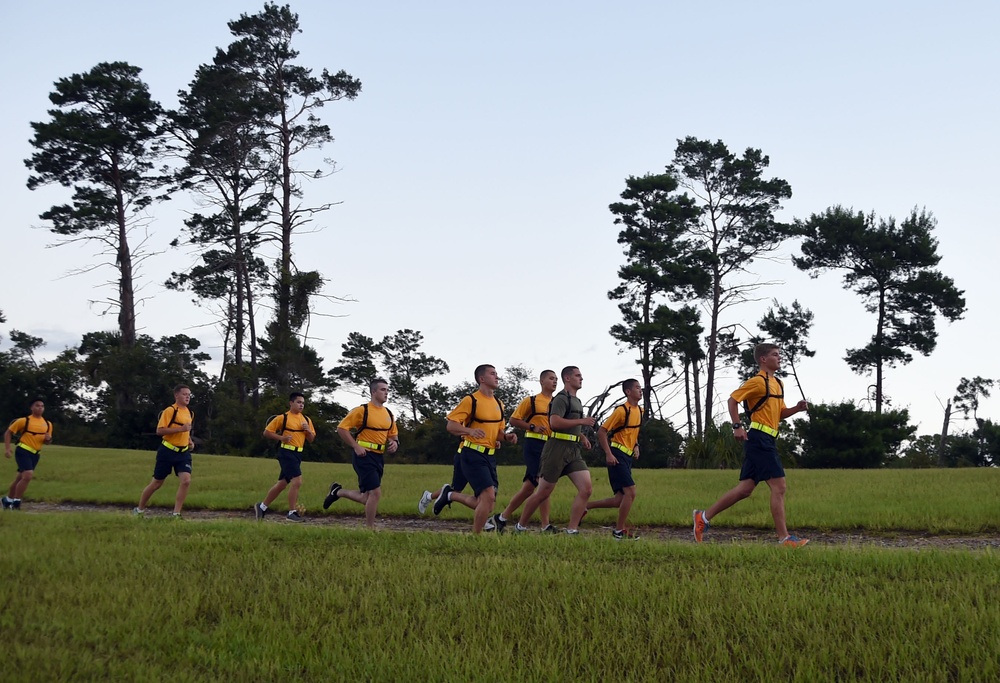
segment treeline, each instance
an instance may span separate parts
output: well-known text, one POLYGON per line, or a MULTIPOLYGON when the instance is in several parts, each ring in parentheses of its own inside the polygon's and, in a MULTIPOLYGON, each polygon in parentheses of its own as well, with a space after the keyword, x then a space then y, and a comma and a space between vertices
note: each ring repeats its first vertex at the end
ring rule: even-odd
MULTIPOLYGON (((449 371, 446 361, 423 352, 420 332, 402 329, 377 341, 358 332, 347 336, 339 364, 329 370, 306 339, 311 314, 325 298, 325 274, 296 267, 295 236, 332 205, 308 203, 302 181, 330 175, 334 165, 306 166, 334 137, 321 118, 324 107, 361 96, 361 81, 345 71, 314 70, 299 63, 293 40, 302 28, 289 6, 267 5, 228 23, 232 41, 196 70, 173 111, 154 100, 137 67, 123 62, 104 63, 56 82, 47 121, 32 123, 29 188, 55 184, 73 189, 70 201, 40 214, 59 241, 99 244, 107 263, 115 272, 106 306, 117 312, 117 330, 86 333, 78 346, 48 361, 35 360, 43 340, 11 329, 10 348, 0 351, 4 415, 20 416, 33 395, 44 397, 62 443, 151 448, 157 411, 171 402, 171 386, 183 381, 194 388, 195 432, 207 452, 263 455, 260 432, 269 416, 284 411, 289 390, 304 391, 320 435, 311 457, 327 460, 348 459, 333 431, 345 409, 331 398, 341 385, 361 389, 377 374, 390 380, 404 448, 398 458, 414 462, 449 462, 455 443, 445 432, 443 416, 471 386, 446 387, 436 379, 449 371), (183 334, 156 339, 137 333, 135 266, 147 257, 144 237, 154 204, 178 196, 193 197, 198 207, 172 245, 198 254, 195 267, 171 274, 166 287, 193 293, 198 305, 214 312, 224 354, 219 375, 208 376, 198 340, 183 334)), ((636 358, 646 411, 641 466, 721 467, 739 464, 739 445, 715 423, 728 391, 717 394, 717 377, 724 366, 754 371, 748 355, 753 343, 765 339, 783 346, 788 394, 795 391, 797 362, 814 354, 807 342, 813 314, 799 302, 775 303, 754 332, 730 321, 733 310, 775 279, 770 257, 790 239, 801 246, 793 265, 817 277, 836 270, 874 319, 869 344, 846 352, 845 360, 854 372, 875 375, 871 393, 855 403, 815 407, 780 439, 788 466, 867 467, 897 464, 994 465, 997 455, 996 427, 976 415, 979 398, 990 395, 992 379, 963 380, 954 400, 973 427, 957 435, 944 434, 915 440, 906 411, 889 411, 883 384, 884 368, 908 364, 914 352, 929 355, 936 346, 936 319, 958 320, 966 309, 963 294, 939 269, 934 216, 918 209, 901 221, 838 206, 787 224, 774 218, 792 191, 787 181, 765 175, 770 159, 756 148, 734 155, 722 141, 679 139, 674 158, 661 173, 627 177, 620 199, 609 206, 625 253, 618 286, 609 293, 623 316, 610 335, 636 358)), ((536 386, 532 369, 505 368, 501 394, 510 409, 536 386)), ((612 386, 587 405, 593 415, 604 416, 621 394, 612 386)), ((502 461, 518 462, 517 449, 505 449, 502 461)))

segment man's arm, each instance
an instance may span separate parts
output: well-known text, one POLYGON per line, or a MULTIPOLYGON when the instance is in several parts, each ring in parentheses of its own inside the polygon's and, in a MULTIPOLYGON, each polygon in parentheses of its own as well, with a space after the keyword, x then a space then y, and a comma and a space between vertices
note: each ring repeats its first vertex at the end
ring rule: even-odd
POLYGON ((157 436, 161 436, 191 431, 191 423, 188 424, 180 425, 176 427, 158 427, 156 431, 157 436))
POLYGON ((780 419, 784 419, 800 412, 808 410, 808 402, 803 399, 798 402, 794 407, 790 408, 787 407, 782 410, 780 415, 780 419))
POLYGON ((337 433, 343 442, 349 446, 358 457, 365 457, 367 453, 366 449, 358 444, 355 438, 348 429, 338 427, 337 433))
POLYGON ((485 431, 480 428, 473 429, 453 420, 447 420, 447 424, 446 428, 449 433, 456 436, 472 436, 475 438, 481 438, 485 436, 485 431))
POLYGON ((308 442, 312 443, 316 436, 312 421, 308 418, 304 418, 306 427, 305 432, 305 437, 308 442))
POLYGON ((562 430, 569 429, 576 426, 592 427, 596 425, 596 418, 592 417, 576 418, 572 419, 561 417, 557 415, 553 415, 549 417, 550 427, 555 430, 562 430))
POLYGON ((9 459, 11 456, 11 450, 12 432, 8 428, 4 433, 5 457, 9 459))
POLYGON ((265 429, 262 434, 263 438, 282 442, 287 443, 291 442, 292 438, 291 434, 279 434, 275 432, 268 429, 265 429))
MULTIPOLYGON (((730 396, 727 403, 728 409, 731 419, 733 425, 740 423, 740 419, 738 410, 739 404, 735 399, 730 396)), ((734 428, 734 437, 739 441, 747 441, 747 433, 741 423, 738 428, 734 428)))
POLYGON ((608 437, 608 432, 602 425, 597 432, 597 439, 605 455, 607 466, 617 466, 617 460, 612 453, 608 437))

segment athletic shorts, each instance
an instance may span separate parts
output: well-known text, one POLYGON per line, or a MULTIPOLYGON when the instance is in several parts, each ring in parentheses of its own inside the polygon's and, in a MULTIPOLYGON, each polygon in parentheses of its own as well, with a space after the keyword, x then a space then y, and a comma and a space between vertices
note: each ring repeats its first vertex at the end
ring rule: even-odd
POLYGON ((363 493, 374 490, 380 487, 384 471, 384 461, 383 454, 367 451, 365 456, 352 455, 352 463, 355 471, 358 477, 359 491, 363 493))
POLYGON ((550 438, 545 444, 541 455, 539 473, 541 478, 550 483, 557 483, 559 478, 577 471, 583 471, 588 469, 582 456, 580 442, 571 442, 550 438))
POLYGON ((172 471, 178 476, 185 472, 191 475, 192 471, 192 460, 190 451, 176 452, 162 445, 157 449, 153 478, 154 480, 162 481, 166 479, 172 471))
POLYGON ((624 488, 635 486, 635 483, 632 477, 632 470, 633 458, 620 450, 612 446, 611 452, 619 463, 615 466, 608 466, 609 482, 614 493, 618 493, 622 492, 624 488))
POLYGON ((487 455, 471 448, 463 448, 460 453, 462 472, 470 485, 475 496, 479 496, 482 492, 491 487, 498 491, 498 480, 495 457, 487 455))
POLYGON ((451 485, 452 490, 462 492, 469 483, 463 471, 461 463, 461 449, 454 455, 453 474, 451 485))
POLYGON ((744 445, 744 459, 739 478, 740 481, 751 479, 756 483, 776 478, 781 478, 785 475, 776 446, 776 438, 757 429, 751 429, 747 431, 748 438, 744 445))
POLYGON ((18 472, 31 471, 35 469, 40 459, 40 453, 32 453, 18 445, 15 451, 15 458, 18 472))
POLYGON ((525 464, 525 473, 522 481, 529 481, 534 487, 538 486, 539 473, 541 454, 544 448, 546 442, 539 439, 527 438, 524 441, 523 451, 525 464))
POLYGON ((295 478, 301 476, 301 464, 302 460, 301 453, 287 449, 279 449, 277 459, 280 467, 279 480, 283 480, 289 483, 295 478))

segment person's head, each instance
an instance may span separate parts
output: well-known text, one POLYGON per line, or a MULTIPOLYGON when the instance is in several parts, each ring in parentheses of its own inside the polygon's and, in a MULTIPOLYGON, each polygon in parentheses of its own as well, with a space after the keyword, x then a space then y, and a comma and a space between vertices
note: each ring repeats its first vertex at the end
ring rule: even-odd
POLYGON ((565 387, 577 390, 582 387, 582 374, 577 366, 567 366, 562 369, 560 374, 565 387))
POLYGON ((369 383, 369 389, 371 400, 378 405, 382 405, 387 401, 389 385, 387 381, 380 378, 376 378, 369 383))
POLYGON ((622 389, 624 394, 629 401, 637 404, 641 398, 642 394, 642 385, 637 379, 631 378, 622 382, 622 389))
POLYGON ((476 383, 482 386, 485 386, 491 389, 497 389, 499 382, 498 376, 494 366, 486 364, 478 366, 475 370, 474 375, 476 383))
POLYGON ((541 372, 539 378, 540 384, 543 390, 552 393, 555 391, 558 385, 558 378, 556 374, 553 370, 548 369, 541 372))
POLYGON ((189 404, 192 397, 192 393, 190 387, 184 384, 180 384, 174 387, 173 393, 176 403, 181 406, 186 406, 189 404))
POLYGON ((780 346, 770 343, 762 343, 756 345, 754 351, 754 357, 760 368, 772 373, 776 371, 780 366, 780 346))
POLYGON ((40 417, 44 412, 44 401, 41 397, 37 397, 32 399, 30 403, 30 411, 32 415, 36 417, 40 417))
POLYGON ((297 392, 293 392, 289 394, 289 410, 293 413, 300 413, 304 410, 305 400, 304 394, 297 392))

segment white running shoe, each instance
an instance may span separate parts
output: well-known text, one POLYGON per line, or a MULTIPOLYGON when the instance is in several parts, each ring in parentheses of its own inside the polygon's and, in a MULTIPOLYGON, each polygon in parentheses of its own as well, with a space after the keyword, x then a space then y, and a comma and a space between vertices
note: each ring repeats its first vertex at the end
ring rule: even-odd
POLYGON ((428 507, 432 501, 431 492, 426 490, 425 490, 422 495, 418 504, 418 511, 421 515, 425 514, 428 507))

